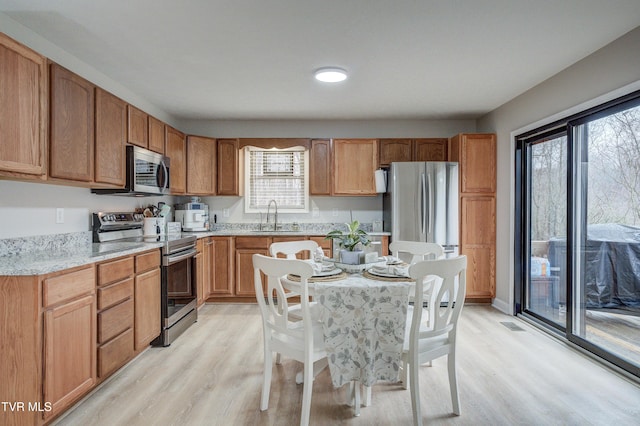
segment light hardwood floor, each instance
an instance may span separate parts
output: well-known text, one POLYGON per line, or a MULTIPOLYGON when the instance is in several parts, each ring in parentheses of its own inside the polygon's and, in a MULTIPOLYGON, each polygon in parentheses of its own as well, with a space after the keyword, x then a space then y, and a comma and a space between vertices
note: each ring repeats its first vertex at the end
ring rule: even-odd
MULTIPOLYGON (((459 329, 458 374, 462 412, 460 417, 452 416, 445 357, 433 362, 433 367, 421 367, 422 412, 426 424, 480 425, 638 425, 640 421, 640 388, 515 317, 505 315, 488 306, 468 305, 463 310, 459 329), (512 331, 500 322, 515 322, 523 331, 512 331)), ((269 409, 261 413, 259 406, 262 372, 262 344, 261 323, 257 305, 206 305, 199 311, 199 320, 168 348, 150 348, 60 420, 58 425, 299 425, 302 387, 294 382, 300 365, 287 359, 274 369, 269 409)), ((361 417, 353 417, 353 409, 346 405, 345 389, 334 389, 326 368, 314 381, 311 414, 311 425, 412 425, 410 394, 397 384, 378 384, 373 387, 372 406, 361 408, 361 417)))

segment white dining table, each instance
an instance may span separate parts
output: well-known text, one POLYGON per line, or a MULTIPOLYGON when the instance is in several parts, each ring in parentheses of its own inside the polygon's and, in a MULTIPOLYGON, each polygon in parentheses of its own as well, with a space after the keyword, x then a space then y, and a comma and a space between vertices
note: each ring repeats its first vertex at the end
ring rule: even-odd
MULTIPOLYGON (((366 392, 364 402, 365 407, 370 404, 370 387, 378 381, 398 381, 402 358, 409 293, 413 283, 410 278, 376 277, 368 273, 363 273, 343 273, 333 278, 329 276, 311 277, 309 284, 309 292, 319 307, 318 316, 323 325, 325 347, 333 386, 340 387, 347 383, 351 384, 349 401, 355 405, 355 416, 360 414, 360 385, 364 385, 366 392)), ((300 282, 289 276, 283 280, 283 285, 290 290, 299 291, 300 282)))

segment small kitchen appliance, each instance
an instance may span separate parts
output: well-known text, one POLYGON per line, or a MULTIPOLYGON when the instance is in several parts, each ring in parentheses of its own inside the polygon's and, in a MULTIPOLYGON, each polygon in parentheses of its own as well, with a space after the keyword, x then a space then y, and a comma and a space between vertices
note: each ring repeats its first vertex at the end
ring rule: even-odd
POLYGON ((209 218, 209 209, 207 204, 199 202, 188 202, 190 203, 178 204, 175 205, 175 221, 182 223, 182 230, 186 232, 196 232, 209 231, 210 227, 209 218))

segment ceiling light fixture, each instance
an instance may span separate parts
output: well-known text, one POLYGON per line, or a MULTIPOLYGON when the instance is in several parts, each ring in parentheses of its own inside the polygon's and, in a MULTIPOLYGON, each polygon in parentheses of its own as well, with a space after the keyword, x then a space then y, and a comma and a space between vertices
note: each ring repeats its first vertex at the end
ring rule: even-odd
POLYGON ((325 67, 319 69, 315 71, 315 78, 320 81, 333 83, 343 81, 347 78, 347 74, 345 69, 334 67, 325 67))

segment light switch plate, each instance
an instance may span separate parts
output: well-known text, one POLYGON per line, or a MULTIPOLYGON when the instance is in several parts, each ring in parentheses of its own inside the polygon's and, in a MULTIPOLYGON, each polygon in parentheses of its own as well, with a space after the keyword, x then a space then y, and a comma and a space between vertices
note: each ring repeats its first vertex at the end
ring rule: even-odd
POLYGON ((64 222, 64 208, 56 208, 56 223, 59 224, 63 224, 64 222))

